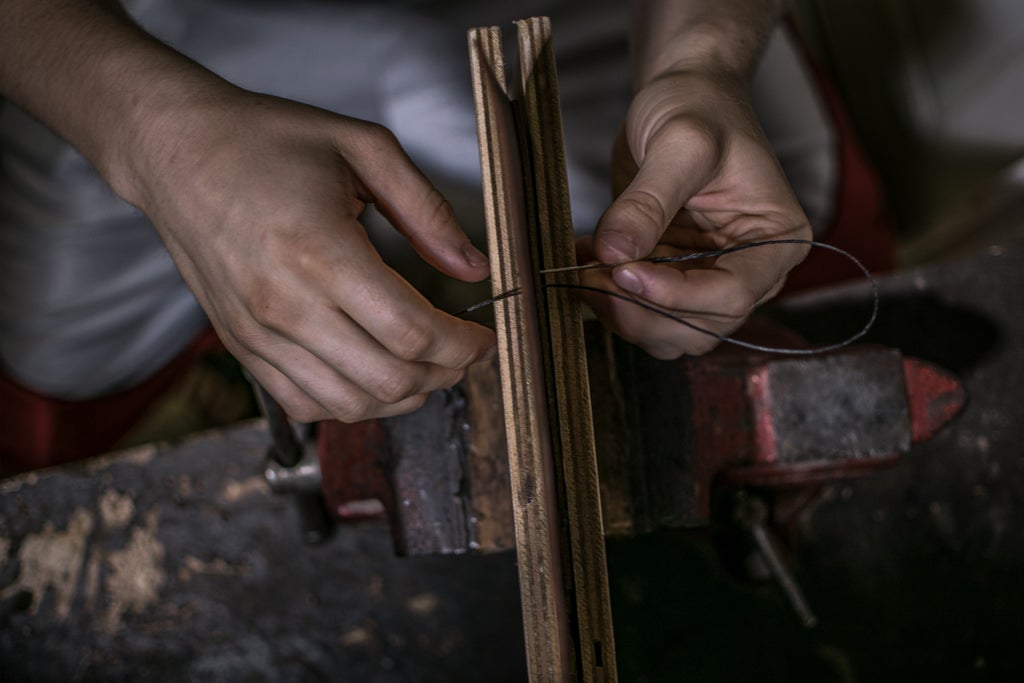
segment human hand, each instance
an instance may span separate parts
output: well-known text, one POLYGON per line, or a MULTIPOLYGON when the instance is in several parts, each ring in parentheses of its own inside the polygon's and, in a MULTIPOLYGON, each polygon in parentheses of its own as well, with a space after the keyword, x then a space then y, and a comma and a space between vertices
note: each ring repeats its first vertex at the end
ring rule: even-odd
MULTIPOLYGON (((767 239, 811 239, 810 226, 771 151, 751 107, 744 82, 726 73, 673 71, 652 80, 636 94, 613 152, 613 182, 617 198, 600 219, 594 235, 580 238, 577 247, 579 262, 597 261, 615 265, 640 258, 691 253, 767 239)), ((581 272, 581 283, 641 300, 722 336, 738 328, 755 307, 777 294, 789 270, 803 259, 808 246, 788 244, 730 253, 710 263, 690 262, 685 265, 638 263, 581 272)), ((719 340, 620 299, 589 293, 584 298, 609 328, 661 360, 710 351, 719 340)))
POLYGON ((493 353, 493 333, 481 326, 452 317, 436 309, 382 261, 357 219, 371 202, 432 266, 455 278, 474 282, 489 275, 487 260, 459 229, 449 204, 410 161, 390 132, 379 126, 288 101, 232 89, 183 115, 156 121, 141 146, 147 150, 126 195, 152 218, 175 262, 226 346, 295 420, 339 419, 348 422, 409 412, 421 406, 429 392, 459 382, 467 366, 493 353))

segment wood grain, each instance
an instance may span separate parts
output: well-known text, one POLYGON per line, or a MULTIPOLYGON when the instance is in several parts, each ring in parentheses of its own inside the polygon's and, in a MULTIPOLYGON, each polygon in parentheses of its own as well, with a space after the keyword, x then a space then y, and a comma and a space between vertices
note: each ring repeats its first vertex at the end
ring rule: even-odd
POLYGON ((531 681, 570 681, 574 677, 572 646, 565 600, 553 461, 539 350, 541 345, 528 254, 523 180, 511 105, 506 90, 499 29, 483 28, 469 31, 470 56, 476 107, 493 290, 495 294, 520 288, 524 295, 501 300, 494 307, 508 454, 528 668, 531 681))
MULTIPOLYGON (((501 300, 495 308, 505 422, 529 671, 533 681, 616 681, 615 657, 586 358, 580 304, 564 289, 545 288, 540 270, 576 264, 551 29, 546 17, 516 21, 520 62, 514 95, 509 99, 500 49, 500 32, 493 27, 469 32, 494 294, 518 289, 521 295, 501 300)), ((574 282, 575 273, 558 274, 561 282, 574 282)))
MULTIPOLYGON (((609 595, 598 474, 581 307, 578 299, 565 288, 546 288, 537 280, 540 322, 549 413, 553 424, 555 461, 560 465, 563 482, 563 510, 568 522, 568 545, 571 557, 574 607, 577 624, 578 664, 584 681, 611 681, 616 679, 614 640, 609 595)), ((526 184, 527 212, 534 220, 530 234, 534 271, 577 265, 568 187, 556 69, 550 22, 545 16, 517 21, 520 66, 515 101, 522 103, 521 115, 517 117, 521 150, 528 150, 532 180, 526 184)), ((572 272, 549 276, 548 282, 577 283, 577 274, 572 272)))
POLYGON ((501 384, 497 362, 491 363, 478 363, 470 367, 462 384, 466 403, 465 426, 466 469, 462 488, 466 501, 470 552, 492 552, 515 548, 515 532, 513 518, 504 425, 500 415, 495 416, 495 409, 500 403, 501 384))

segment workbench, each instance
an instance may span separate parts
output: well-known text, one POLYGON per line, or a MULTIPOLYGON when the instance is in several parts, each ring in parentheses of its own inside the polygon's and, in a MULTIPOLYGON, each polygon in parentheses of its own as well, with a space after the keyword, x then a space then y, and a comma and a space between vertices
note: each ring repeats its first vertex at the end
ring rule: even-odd
MULTIPOLYGON (((322 546, 304 546, 291 500, 271 494, 261 474, 268 437, 259 421, 166 444, 109 455, 91 462, 17 477, 0 483, 0 680, 7 681, 522 681, 526 676, 516 574, 512 555, 395 558, 386 524, 374 522, 342 527, 322 546)), ((1024 675, 1019 629, 1024 603, 1019 577, 1024 563, 1024 321, 1024 241, 1016 237, 953 259, 882 278, 880 318, 869 338, 951 369, 965 381, 968 409, 949 427, 902 458, 893 468, 829 488, 818 502, 805 510, 789 533, 792 568, 821 621, 814 631, 801 628, 776 586, 739 581, 723 570, 710 530, 660 532, 607 544, 621 681, 800 681, 1011 680, 1024 675)), ((797 297, 772 313, 816 343, 862 322, 870 302, 867 286, 855 284, 797 297)))

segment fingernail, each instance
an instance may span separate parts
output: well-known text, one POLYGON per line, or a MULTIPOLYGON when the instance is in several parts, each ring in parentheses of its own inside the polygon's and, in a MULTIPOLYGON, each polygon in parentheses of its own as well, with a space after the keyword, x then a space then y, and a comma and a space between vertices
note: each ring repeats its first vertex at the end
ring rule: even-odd
POLYGON ((467 243, 462 250, 465 260, 470 266, 475 268, 487 265, 488 261, 486 256, 472 245, 467 243))
POLYGON ((605 252, 612 252, 619 260, 624 261, 634 260, 638 256, 638 252, 636 244, 624 234, 613 231, 608 231, 601 234, 598 238, 605 252))
POLYGON ((622 268, 613 272, 613 279, 618 286, 624 290, 637 295, 642 295, 644 291, 644 286, 642 281, 637 275, 626 268, 622 268))

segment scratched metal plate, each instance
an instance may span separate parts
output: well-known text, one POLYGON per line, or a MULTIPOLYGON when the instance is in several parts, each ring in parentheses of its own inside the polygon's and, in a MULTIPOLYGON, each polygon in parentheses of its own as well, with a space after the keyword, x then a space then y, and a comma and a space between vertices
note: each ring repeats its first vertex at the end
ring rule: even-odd
POLYGON ((773 360, 760 376, 763 382, 766 407, 773 426, 775 459, 782 463, 835 459, 883 457, 906 452, 910 446, 910 426, 901 358, 899 351, 871 349, 863 352, 794 359, 773 360))

